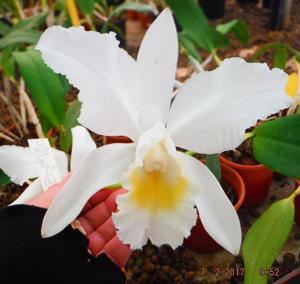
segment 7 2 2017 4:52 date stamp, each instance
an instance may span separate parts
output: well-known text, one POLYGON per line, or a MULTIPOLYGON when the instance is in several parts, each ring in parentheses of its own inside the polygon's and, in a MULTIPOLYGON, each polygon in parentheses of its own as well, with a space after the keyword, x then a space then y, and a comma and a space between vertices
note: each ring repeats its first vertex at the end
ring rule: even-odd
POLYGON ((262 268, 259 269, 259 275, 262 276, 268 275, 270 276, 274 276, 278 277, 280 272, 279 267, 271 267, 268 269, 266 269, 262 267, 262 268))
POLYGON ((222 267, 215 266, 207 268, 201 267, 199 270, 201 276, 208 276, 208 275, 216 277, 224 277, 229 278, 239 276, 243 276, 244 274, 244 268, 242 267, 222 267))

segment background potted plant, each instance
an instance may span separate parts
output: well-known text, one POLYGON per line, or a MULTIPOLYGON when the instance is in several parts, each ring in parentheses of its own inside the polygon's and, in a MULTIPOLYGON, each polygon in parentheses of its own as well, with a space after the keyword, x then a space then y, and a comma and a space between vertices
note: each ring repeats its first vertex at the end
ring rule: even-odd
MULTIPOLYGON (((230 156, 235 158, 234 151, 230 151, 229 154, 224 154, 220 155, 221 162, 233 168, 240 174, 244 181, 245 185, 246 194, 244 204, 244 206, 255 206, 260 204, 264 201, 267 196, 272 179, 273 175, 272 171, 263 165, 256 162, 254 158, 250 156, 246 151, 245 153, 244 147, 239 147, 244 152, 239 152, 239 158, 234 161, 229 159, 227 155, 233 154, 230 156)), ((248 147, 252 147, 250 143, 246 140, 243 145, 248 145, 248 147)))

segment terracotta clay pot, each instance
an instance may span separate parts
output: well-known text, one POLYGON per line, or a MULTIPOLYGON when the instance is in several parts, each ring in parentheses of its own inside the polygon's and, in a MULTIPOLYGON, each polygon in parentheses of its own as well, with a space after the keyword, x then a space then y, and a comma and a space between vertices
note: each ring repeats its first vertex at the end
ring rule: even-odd
POLYGON ((229 160, 221 154, 220 161, 230 167, 236 170, 244 180, 245 188, 246 192, 245 199, 243 205, 247 207, 255 206, 260 204, 266 199, 273 176, 273 172, 262 164, 254 165, 245 165, 236 163, 229 160))
POLYGON ((104 144, 121 143, 132 143, 132 140, 129 138, 125 136, 105 136, 103 141, 104 143, 104 144))
MULTIPOLYGON (((300 195, 299 195, 295 198, 294 202, 295 206, 295 221, 299 226, 300 224, 300 195)), ((296 180, 296 188, 300 186, 300 180, 296 180)))
MULTIPOLYGON (((192 228, 190 236, 185 240, 184 245, 188 248, 196 252, 201 253, 210 253, 217 252, 223 248, 211 238, 205 230, 199 217, 198 216, 196 225, 192 228)), ((237 202, 233 205, 237 211, 243 203, 245 196, 245 188, 243 180, 238 172, 224 164, 221 164, 222 180, 231 185, 232 185, 238 198, 237 202)))
POLYGON ((139 15, 138 12, 137 12, 133 10, 128 10, 127 13, 127 17, 130 21, 131 20, 135 21, 139 19, 139 15))

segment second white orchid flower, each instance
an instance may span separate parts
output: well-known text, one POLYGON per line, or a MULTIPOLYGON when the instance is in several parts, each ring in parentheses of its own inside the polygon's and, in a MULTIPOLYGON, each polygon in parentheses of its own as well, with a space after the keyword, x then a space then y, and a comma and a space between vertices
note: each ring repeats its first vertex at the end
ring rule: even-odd
MULTIPOLYGON (((25 190, 11 205, 22 204, 26 203, 36 197, 43 192, 43 189, 38 174, 38 165, 36 160, 29 147, 13 146, 3 145, 5 146, 0 146, 0 167, 10 178, 12 182, 21 185, 26 181, 33 179, 34 180, 25 190)), ((70 164, 70 170, 75 171, 84 160, 89 153, 96 149, 96 145, 88 132, 84 127, 78 126, 72 128, 72 152, 70 164)), ((63 152, 52 148, 52 153, 62 179, 65 177, 68 172, 68 156, 63 152)))
POLYGON ((101 188, 120 181, 129 192, 117 198, 119 212, 113 215, 113 220, 118 230, 118 237, 132 248, 141 248, 149 238, 154 245, 170 244, 174 249, 182 243, 184 238, 189 236, 191 228, 195 225, 198 211, 204 228, 218 243, 233 254, 238 254, 241 242, 241 231, 238 215, 217 180, 207 167, 194 158, 176 150, 176 146, 201 153, 218 153, 235 148, 243 141, 245 130, 267 116, 289 106, 290 100, 285 94, 284 90, 287 78, 285 73, 277 69, 270 70, 266 64, 249 63, 237 58, 226 60, 214 71, 201 73, 193 77, 182 87, 171 106, 171 97, 174 84, 178 52, 178 43, 175 25, 170 10, 165 10, 149 28, 143 40, 136 61, 120 48, 113 33, 101 34, 94 32, 87 32, 82 28, 73 28, 51 27, 42 36, 37 46, 44 60, 55 72, 65 74, 71 83, 80 90, 79 100, 83 103, 79 123, 101 135, 124 135, 129 137, 135 142, 131 144, 113 144, 98 148, 91 153, 70 178, 45 215, 41 233, 46 237, 52 236, 60 231, 76 218, 89 198, 101 188))

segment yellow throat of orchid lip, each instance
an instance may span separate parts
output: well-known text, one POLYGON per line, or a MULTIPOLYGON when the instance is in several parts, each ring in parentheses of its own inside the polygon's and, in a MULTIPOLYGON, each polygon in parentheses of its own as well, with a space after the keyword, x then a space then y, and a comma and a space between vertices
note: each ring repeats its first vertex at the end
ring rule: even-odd
POLYGON ((164 211, 170 211, 175 210, 177 206, 183 199, 187 190, 188 183, 186 178, 180 176, 173 179, 168 179, 166 173, 159 171, 151 171, 139 170, 137 169, 132 172, 131 177, 131 184, 133 185, 133 189, 131 195, 131 200, 141 208, 148 209, 152 213, 156 213, 164 211))
POLYGON ((133 188, 131 195, 131 199, 138 207, 146 209, 153 213, 174 210, 183 199, 187 190, 187 179, 181 176, 176 162, 169 158, 166 150, 163 144, 156 144, 144 158, 144 167, 133 170, 130 177, 133 188))
POLYGON ((297 73, 293 73, 289 75, 285 90, 288 95, 292 98, 293 98, 297 95, 299 87, 299 80, 298 75, 297 73))

